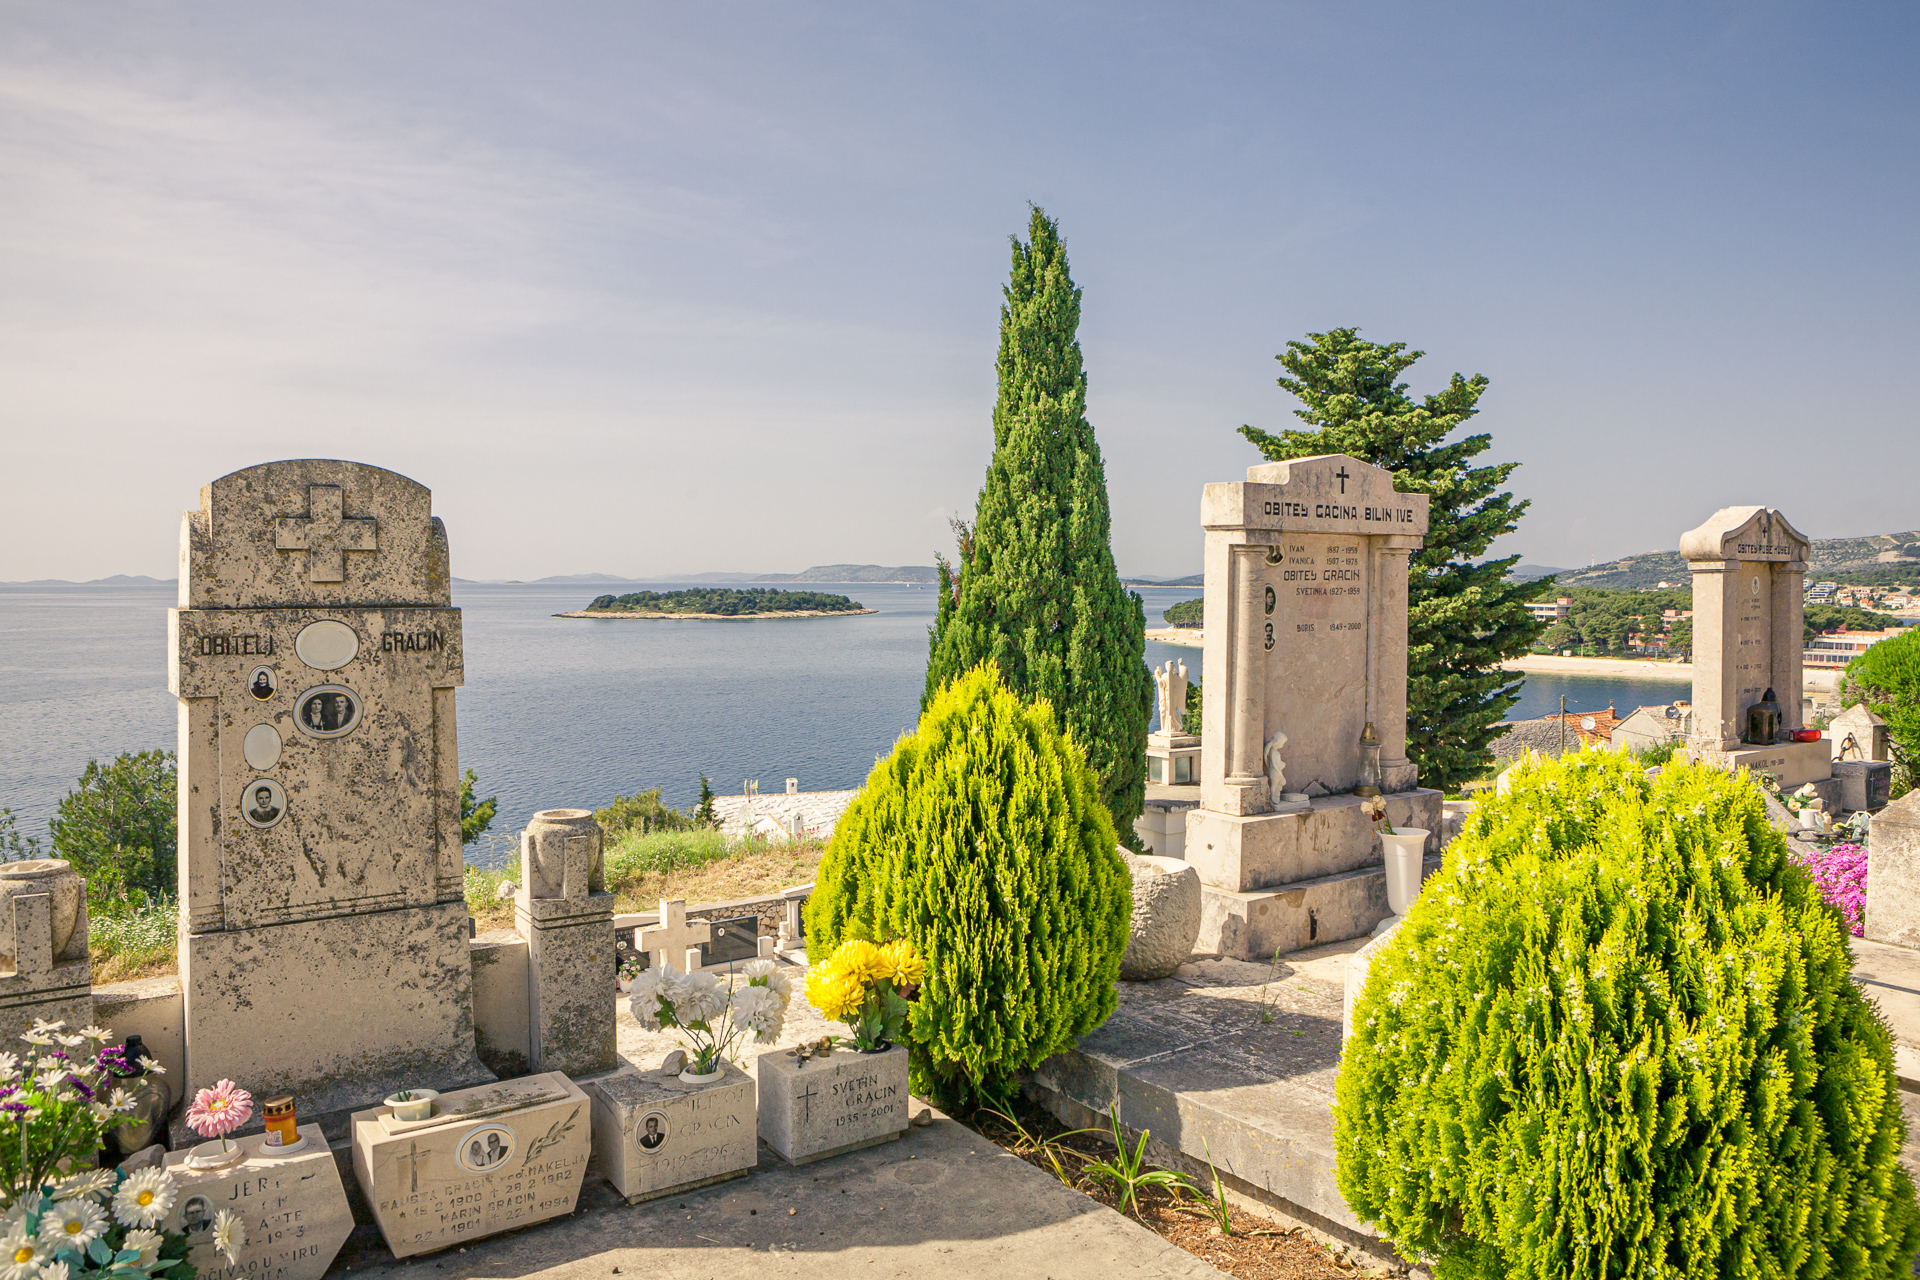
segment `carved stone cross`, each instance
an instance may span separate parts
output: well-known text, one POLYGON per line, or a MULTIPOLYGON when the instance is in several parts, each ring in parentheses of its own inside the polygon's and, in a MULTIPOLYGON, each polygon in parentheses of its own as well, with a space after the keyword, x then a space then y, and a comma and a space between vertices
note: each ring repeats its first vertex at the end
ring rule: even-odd
POLYGON ((635 950, 650 953, 652 966, 657 970, 678 958, 685 961, 683 972, 697 971, 701 964, 699 944, 711 941, 712 925, 707 921, 687 922, 685 918, 685 900, 661 900, 659 904, 659 923, 654 927, 636 929, 635 950))
POLYGON ((305 551, 308 555, 308 581, 315 583, 344 582, 345 552, 376 552, 376 520, 369 518, 345 518, 343 489, 332 485, 309 486, 308 515, 279 517, 275 522, 276 551, 305 551))

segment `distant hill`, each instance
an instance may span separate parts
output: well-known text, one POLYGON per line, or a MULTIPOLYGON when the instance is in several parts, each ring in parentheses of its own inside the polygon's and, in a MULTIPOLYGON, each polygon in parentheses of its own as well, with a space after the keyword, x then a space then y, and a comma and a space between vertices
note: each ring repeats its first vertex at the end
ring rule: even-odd
POLYGON ((143 575, 114 575, 109 577, 81 582, 75 582, 70 580, 48 579, 0 583, 0 586, 104 585, 121 586, 177 586, 177 579, 159 579, 143 575))
MULTIPOLYGON (((1860 538, 1813 540, 1809 579, 1825 574, 1868 569, 1878 565, 1920 565, 1920 530, 1860 538)), ((1687 565, 1677 551, 1654 551, 1584 568, 1559 570, 1558 586, 1641 590, 1656 589, 1663 580, 1677 587, 1690 586, 1687 565)))
POLYGON ((1570 570, 1554 567, 1523 563, 1515 566, 1507 575, 1515 580, 1528 581, 1549 576, 1570 573, 1570 570))
POLYGON ((1188 576, 1170 579, 1143 577, 1123 577, 1121 585, 1131 587, 1204 587, 1204 574, 1194 574, 1188 576))
POLYGON ((687 574, 667 574, 639 577, 599 574, 555 575, 534 580, 534 585, 577 585, 678 582, 701 583, 741 582, 746 583, 803 582, 844 583, 889 583, 930 584, 938 580, 936 570, 928 566, 905 566, 889 567, 874 565, 835 564, 812 567, 795 574, 716 571, 687 574))

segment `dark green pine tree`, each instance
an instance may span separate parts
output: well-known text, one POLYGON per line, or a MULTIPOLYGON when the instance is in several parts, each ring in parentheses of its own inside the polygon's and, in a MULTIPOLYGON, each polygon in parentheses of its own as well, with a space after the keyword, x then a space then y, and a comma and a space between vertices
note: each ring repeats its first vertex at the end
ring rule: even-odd
POLYGON ((923 711, 941 687, 984 661, 996 663, 1007 686, 1024 699, 1048 698, 1064 727, 1084 749, 1119 837, 1138 848, 1131 824, 1144 808, 1144 746, 1155 694, 1144 658, 1144 610, 1139 596, 1121 587, 1111 552, 1109 507, 1102 456, 1085 413, 1087 384, 1077 334, 1082 292, 1073 284, 1057 224, 1035 206, 1026 243, 1013 239, 1011 279, 1003 291, 993 454, 971 527, 959 523, 959 565, 940 560, 941 595, 930 647, 923 711))
POLYGON ((1473 467, 1469 462, 1489 448, 1490 435, 1476 433, 1447 443, 1445 438, 1474 415, 1488 379, 1454 374, 1444 390, 1416 401, 1397 378, 1425 354, 1400 343, 1374 344, 1351 328, 1308 334, 1308 342, 1291 341, 1277 358, 1291 375, 1277 382, 1305 404, 1294 412, 1310 429, 1271 434, 1246 425, 1240 432, 1271 461, 1342 452, 1394 472, 1397 489, 1430 495, 1430 526, 1424 549, 1411 556, 1409 582, 1408 757, 1419 766, 1421 784, 1450 790, 1487 769, 1498 724, 1516 699, 1523 679, 1500 668, 1501 661, 1526 653, 1544 628, 1525 606, 1553 586, 1551 577, 1521 584, 1505 577, 1519 556, 1475 563, 1495 538, 1512 531, 1529 504, 1499 490, 1518 463, 1473 467))

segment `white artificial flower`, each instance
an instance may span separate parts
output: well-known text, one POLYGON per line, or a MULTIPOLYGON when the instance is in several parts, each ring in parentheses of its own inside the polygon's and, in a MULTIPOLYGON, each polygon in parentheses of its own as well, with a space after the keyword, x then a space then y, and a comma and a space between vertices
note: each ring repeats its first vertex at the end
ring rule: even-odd
POLYGON ((84 1039, 100 1042, 104 1042, 111 1039, 112 1035, 110 1031, 94 1025, 90 1025, 81 1029, 79 1033, 84 1039))
POLYGON ((138 1253, 137 1265, 144 1268, 150 1268, 158 1259, 160 1251, 164 1244, 164 1238, 158 1231, 143 1229, 135 1229, 127 1232, 123 1242, 123 1249, 133 1250, 138 1253))
POLYGON ((64 1048, 77 1048, 86 1042, 84 1037, 79 1035, 60 1034, 55 1037, 64 1048))
POLYGON ((661 1025, 659 1019, 660 1001, 663 997, 672 1005, 679 988, 679 976, 670 963, 658 968, 647 968, 631 981, 630 1010, 647 1030, 659 1030, 661 1025))
POLYGON ((62 1202, 82 1196, 89 1196, 112 1187, 116 1180, 116 1173, 110 1169, 93 1169, 63 1180, 56 1186, 56 1199, 62 1202))
POLYGON ((20 1038, 30 1044, 41 1046, 50 1046, 56 1042, 50 1034, 35 1030, 22 1034, 20 1038))
POLYGON ((20 1060, 18 1056, 9 1052, 0 1052, 0 1080, 9 1081, 16 1079, 20 1073, 20 1060))
POLYGON ((0 1244, 0 1280, 33 1280, 48 1256, 46 1248, 37 1240, 27 1233, 23 1222, 16 1222, 0 1244))
POLYGON ((43 1266, 38 1274, 38 1280, 68 1280, 69 1269, 67 1263, 56 1261, 43 1266))
POLYGON ((722 1014, 728 1006, 728 990, 719 976, 712 973, 700 972, 686 975, 679 985, 680 989, 671 999, 676 1019, 684 1026, 697 1022, 705 1022, 722 1014))
POLYGON ((44 1197, 40 1191, 34 1191, 16 1201, 14 1205, 6 1211, 4 1218, 0 1218, 0 1226, 9 1231, 23 1222, 26 1218, 38 1213, 44 1197))
POLYGON ((108 1102, 109 1109, 114 1113, 130 1111, 137 1100, 123 1088, 116 1086, 113 1090, 108 1102))
POLYGON ((756 958, 743 965, 741 972, 750 980, 766 977, 776 971, 777 966, 773 960, 762 958, 756 958))
POLYGON ((106 1215, 98 1204, 89 1199, 77 1199, 58 1203, 42 1213, 38 1233, 41 1240, 49 1244, 56 1253, 69 1249, 82 1251, 103 1233, 107 1226, 106 1215))
POLYGON ((748 963, 743 970, 750 982, 756 982, 770 989, 780 998, 783 1008, 789 1006, 793 991, 793 983, 788 974, 782 971, 775 961, 768 959, 757 959, 748 963))
POLYGON ((768 987, 750 985, 736 992, 733 998, 732 1019, 736 1027, 751 1030, 759 1043, 770 1043, 777 1039, 784 1023, 785 1007, 778 994, 768 987))
POLYGON ((65 1029, 65 1021, 50 1021, 36 1017, 30 1029, 33 1034, 49 1035, 65 1029))
POLYGON ((147 1167, 129 1176, 113 1197, 114 1216, 121 1225, 128 1227, 154 1228, 163 1220, 175 1202, 177 1187, 171 1175, 161 1168, 147 1167))
POLYGON ((243 1219, 231 1210, 223 1209, 216 1214, 212 1226, 212 1237, 215 1247, 227 1260, 230 1265, 237 1265, 237 1251, 247 1243, 247 1236, 243 1219))

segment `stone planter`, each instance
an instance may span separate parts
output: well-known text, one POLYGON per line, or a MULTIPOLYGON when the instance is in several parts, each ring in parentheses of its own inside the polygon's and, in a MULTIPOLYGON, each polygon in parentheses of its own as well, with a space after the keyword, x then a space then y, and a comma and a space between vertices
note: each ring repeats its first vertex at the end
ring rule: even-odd
POLYGON ((1201 925, 1202 887, 1196 868, 1179 859, 1134 855, 1121 852, 1132 876, 1133 909, 1129 942, 1121 961, 1120 976, 1123 980, 1144 981, 1169 977, 1191 953, 1201 925))
MULTIPOLYGON (((50 910, 53 963, 70 962, 87 958, 87 940, 84 879, 65 859, 33 859, 0 864, 0 910, 9 924, 13 916, 3 900, 17 895, 46 894, 51 897, 50 910)), ((6 966, 11 968, 16 957, 3 956, 6 966)))
POLYGON ((1431 832, 1416 828, 1399 828, 1395 832, 1380 834, 1385 856, 1387 894, 1390 911, 1396 916, 1402 916, 1418 895, 1421 885, 1426 845, 1431 832))
POLYGON ((412 1096, 409 1100, 397 1100, 397 1094, 383 1099, 383 1105, 390 1107, 398 1121, 413 1122, 428 1120, 433 1115, 433 1100, 439 1096, 436 1090, 421 1088, 410 1089, 412 1096))
POLYGON ((900 1138, 909 1124, 908 1050, 897 1044, 883 1052, 864 1053, 846 1047, 802 1062, 792 1050, 776 1050, 758 1056, 758 1131, 760 1139, 790 1164, 801 1165, 900 1138))
POLYGON ((734 1064, 723 1062, 718 1078, 709 1083, 687 1083, 674 1071, 643 1072, 626 1068, 581 1084, 592 1100, 593 1161, 603 1176, 632 1204, 747 1175, 757 1164, 754 1079, 734 1064))

